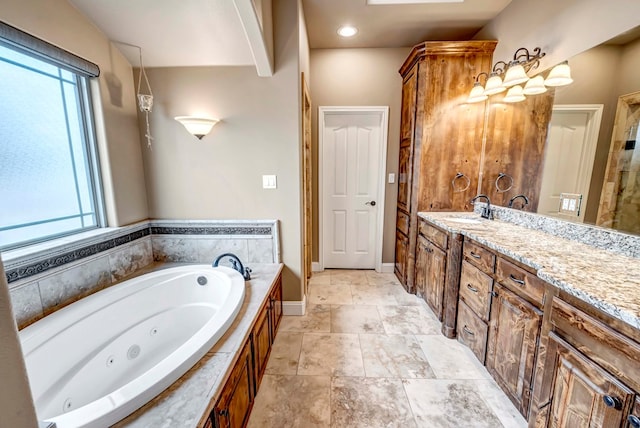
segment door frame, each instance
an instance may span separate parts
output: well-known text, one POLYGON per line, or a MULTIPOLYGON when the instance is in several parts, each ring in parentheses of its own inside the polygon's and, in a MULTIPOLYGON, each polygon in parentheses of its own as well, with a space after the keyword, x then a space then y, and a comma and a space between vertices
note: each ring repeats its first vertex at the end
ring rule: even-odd
POLYGON ((580 221, 583 222, 587 204, 594 164, 596 151, 602 119, 604 104, 558 104, 552 106, 552 116, 554 112, 585 112, 589 114, 588 122, 585 131, 585 137, 588 145, 580 161, 580 171, 588 170, 589 172, 579 178, 578 187, 581 191, 586 188, 588 192, 582 193, 583 197, 581 202, 580 221))
POLYGON ((375 269, 378 273, 383 271, 382 262, 383 239, 386 184, 386 173, 388 132, 389 106, 318 106, 318 207, 319 247, 319 261, 320 269, 324 271, 324 247, 323 228, 324 208, 323 204, 324 194, 323 182, 324 178, 323 172, 324 162, 323 156, 324 140, 324 132, 325 119, 327 115, 339 113, 353 114, 372 113, 376 113, 380 114, 381 120, 381 126, 379 150, 379 162, 378 193, 376 197, 379 207, 376 217, 375 248, 375 269))

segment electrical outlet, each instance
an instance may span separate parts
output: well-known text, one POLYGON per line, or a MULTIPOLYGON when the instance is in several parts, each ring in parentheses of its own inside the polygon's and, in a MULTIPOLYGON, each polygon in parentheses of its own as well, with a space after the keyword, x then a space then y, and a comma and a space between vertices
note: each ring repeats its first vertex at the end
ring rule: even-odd
POLYGON ((277 179, 276 175, 263 175, 262 178, 263 184, 263 188, 266 189, 276 189, 277 187, 277 179))

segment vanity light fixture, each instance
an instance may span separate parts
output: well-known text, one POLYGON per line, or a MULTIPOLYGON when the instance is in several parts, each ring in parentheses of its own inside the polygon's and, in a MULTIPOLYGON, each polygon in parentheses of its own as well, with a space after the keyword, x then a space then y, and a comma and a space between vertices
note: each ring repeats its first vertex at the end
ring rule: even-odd
MULTIPOLYGON (((562 86, 572 83, 568 62, 564 62, 554 67, 546 79, 539 75, 529 79, 527 73, 539 66, 540 59, 546 55, 538 46, 531 51, 525 48, 519 48, 514 54, 513 58, 508 64, 503 61, 499 61, 495 63, 485 85, 482 95, 490 96, 504 91, 509 88, 514 89, 508 91, 503 101, 510 103, 526 100, 526 96, 540 94, 546 92, 548 87, 562 86), (522 84, 525 84, 523 89, 522 84)), ((468 103, 484 101, 485 99, 480 94, 479 76, 487 73, 482 72, 476 77, 474 85, 467 100, 468 103)))
POLYGON ((201 117, 185 116, 176 116, 174 119, 182 124, 186 128, 188 132, 195 136, 200 140, 206 135, 210 132, 214 125, 220 121, 215 119, 201 117))
POLYGON ((337 30, 337 34, 343 37, 348 38, 354 36, 358 33, 358 29, 355 27, 348 25, 344 25, 346 26, 342 26, 337 30))
POLYGON ((523 90, 524 95, 534 95, 543 93, 547 91, 547 88, 544 83, 544 79, 541 74, 534 77, 528 80, 523 90))
POLYGON ((564 86, 573 83, 571 76, 570 68, 567 61, 564 61, 553 68, 550 72, 547 78, 544 82, 545 85, 553 87, 564 86))
POLYGON ((485 93, 485 89, 479 81, 479 78, 484 75, 486 80, 488 77, 488 73, 482 72, 476 76, 474 85, 467 100, 467 103, 471 103, 480 102, 489 98, 485 93))
POLYGON ((519 85, 515 85, 510 88, 507 93, 503 99, 503 102, 508 103, 514 103, 524 101, 526 98, 523 92, 523 88, 519 85))

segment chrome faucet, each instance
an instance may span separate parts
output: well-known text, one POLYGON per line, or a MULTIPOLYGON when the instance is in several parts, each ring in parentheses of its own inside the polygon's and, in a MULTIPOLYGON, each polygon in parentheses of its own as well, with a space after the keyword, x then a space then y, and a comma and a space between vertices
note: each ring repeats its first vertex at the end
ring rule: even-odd
POLYGON ((483 218, 492 220, 494 218, 493 215, 493 211, 491 208, 491 204, 490 200, 488 196, 484 194, 480 194, 471 199, 471 203, 474 204, 477 199, 482 198, 486 199, 487 205, 482 208, 481 217, 483 218))
POLYGON ((510 199, 508 206, 510 208, 514 207, 513 206, 514 201, 519 198, 522 198, 524 202, 523 203, 522 207, 519 209, 522 209, 527 205, 529 204, 529 199, 523 194, 518 194, 510 199))
POLYGON ((235 254, 231 253, 224 253, 216 258, 212 264, 213 267, 218 267, 220 260, 226 257, 228 258, 233 268, 241 274, 242 274, 246 282, 251 279, 250 272, 251 274, 251 269, 248 267, 244 267, 240 260, 235 254))

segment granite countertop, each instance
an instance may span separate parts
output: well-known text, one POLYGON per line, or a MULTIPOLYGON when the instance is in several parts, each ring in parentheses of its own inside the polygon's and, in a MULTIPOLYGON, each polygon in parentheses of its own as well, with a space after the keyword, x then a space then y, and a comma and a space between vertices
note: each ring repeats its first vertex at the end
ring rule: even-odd
POLYGON ((464 235, 494 250, 537 270, 538 277, 580 299, 598 308, 604 312, 635 327, 640 329, 640 260, 553 235, 537 230, 499 220, 487 220, 474 213, 464 212, 422 212, 417 215, 450 232, 464 235))
MULTIPOLYGON (((113 427, 145 428, 152 427, 156 428, 195 427, 210 403, 220 392, 223 386, 224 375, 230 370, 230 366, 250 332, 250 328, 267 296, 270 288, 283 266, 282 264, 252 264, 252 279, 245 283, 245 298, 238 316, 222 338, 184 375, 159 395, 126 418, 116 423, 113 427)), ((150 270, 172 266, 176 264, 154 265, 150 270)))

